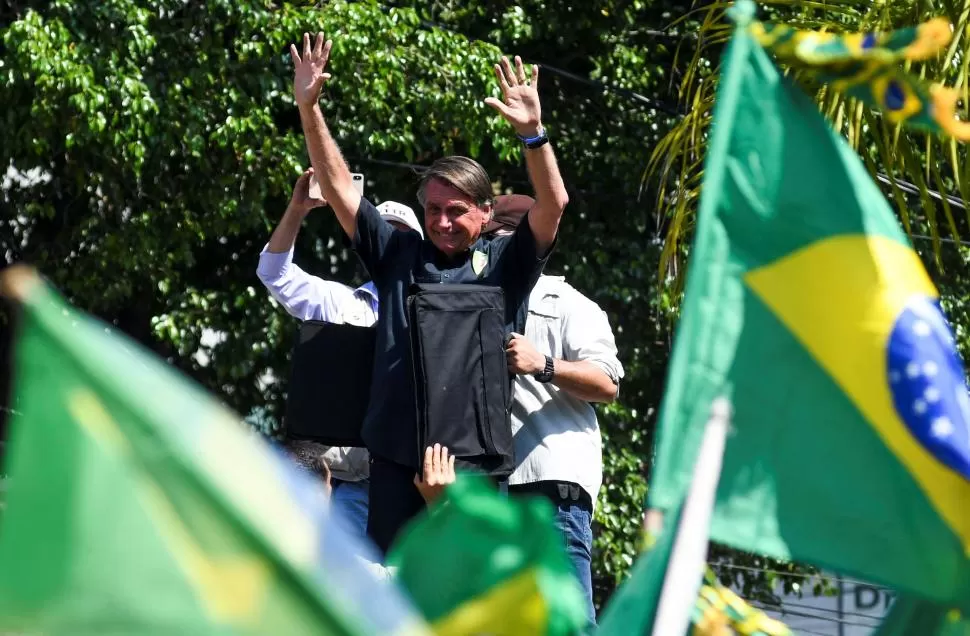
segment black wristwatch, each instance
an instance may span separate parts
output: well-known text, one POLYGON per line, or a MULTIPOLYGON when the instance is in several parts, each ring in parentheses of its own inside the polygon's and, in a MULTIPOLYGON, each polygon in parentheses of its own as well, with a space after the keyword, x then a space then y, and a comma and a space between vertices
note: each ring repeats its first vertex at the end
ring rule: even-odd
POLYGON ((535 374, 534 377, 539 383, 547 383, 552 381, 554 377, 554 365, 553 358, 547 355, 545 357, 545 364, 544 369, 540 372, 535 374))

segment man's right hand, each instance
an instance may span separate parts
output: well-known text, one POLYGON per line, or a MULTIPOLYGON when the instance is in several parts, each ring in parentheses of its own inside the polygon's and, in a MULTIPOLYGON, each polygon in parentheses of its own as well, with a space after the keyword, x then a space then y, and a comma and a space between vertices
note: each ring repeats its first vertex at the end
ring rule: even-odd
POLYGON ((319 101, 320 94, 323 83, 332 76, 328 73, 324 72, 329 59, 332 43, 331 39, 325 41, 323 32, 317 34, 314 44, 311 49, 310 34, 303 33, 303 52, 301 56, 295 45, 291 44, 290 49, 291 57, 294 63, 294 97, 298 106, 302 108, 311 107, 319 101))
POLYGON ((312 167, 302 173, 295 184, 288 209, 303 216, 307 214, 314 208, 326 206, 328 202, 324 199, 310 196, 310 183, 313 172, 312 167))
POLYGON ((294 95, 297 105, 311 163, 321 186, 322 195, 328 200, 345 235, 352 240, 357 230, 357 212, 362 198, 355 186, 350 170, 328 128, 321 109, 318 104, 322 85, 331 76, 325 72, 329 58, 332 44, 329 40, 325 41, 322 33, 318 33, 311 49, 310 34, 304 33, 302 56, 292 44, 290 50, 294 65, 294 95))

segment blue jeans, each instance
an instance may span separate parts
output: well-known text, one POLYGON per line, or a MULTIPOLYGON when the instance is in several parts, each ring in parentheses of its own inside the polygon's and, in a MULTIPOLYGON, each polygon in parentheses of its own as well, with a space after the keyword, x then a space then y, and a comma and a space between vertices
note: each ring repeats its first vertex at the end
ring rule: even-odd
POLYGON ((367 480, 355 482, 350 482, 333 479, 332 505, 338 512, 344 523, 344 527, 357 538, 364 538, 366 534, 368 512, 369 490, 369 484, 367 480))
POLYGON ((590 625, 595 625, 596 618, 594 609, 591 570, 591 557, 593 540, 591 522, 591 513, 583 506, 570 502, 560 501, 557 506, 556 524, 564 535, 568 555, 574 567, 579 582, 586 596, 587 610, 590 625))

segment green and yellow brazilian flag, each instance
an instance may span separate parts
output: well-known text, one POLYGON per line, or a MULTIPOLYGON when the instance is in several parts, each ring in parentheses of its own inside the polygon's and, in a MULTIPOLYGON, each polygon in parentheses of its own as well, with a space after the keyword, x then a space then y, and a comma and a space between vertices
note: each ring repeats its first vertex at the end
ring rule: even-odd
POLYGON ((389 556, 389 564, 397 570, 397 580, 420 610, 438 636, 458 636, 476 634, 507 636, 522 634, 565 636, 582 633, 586 626, 585 601, 565 549, 561 533, 555 524, 554 510, 548 501, 540 497, 509 497, 501 494, 481 476, 461 475, 429 512, 412 522, 389 556))
POLYGON ((685 299, 661 411, 656 463, 649 493, 651 505, 665 510, 679 503, 685 492, 712 401, 723 394, 735 408, 712 520, 711 540, 772 557, 800 560, 884 584, 951 607, 970 608, 970 410, 963 368, 933 285, 888 204, 854 152, 820 116, 815 105, 779 71, 749 32, 739 27, 725 54, 685 299))
POLYGON ((320 485, 251 433, 221 404, 139 345, 68 306, 29 269, 15 266, 4 271, 1 286, 20 302, 13 378, 15 410, 4 468, 9 471, 7 506, 0 523, 0 633, 85 635, 184 634, 288 634, 341 635, 427 633, 425 625, 393 586, 379 584, 364 568, 356 555, 367 554, 332 518, 320 485))

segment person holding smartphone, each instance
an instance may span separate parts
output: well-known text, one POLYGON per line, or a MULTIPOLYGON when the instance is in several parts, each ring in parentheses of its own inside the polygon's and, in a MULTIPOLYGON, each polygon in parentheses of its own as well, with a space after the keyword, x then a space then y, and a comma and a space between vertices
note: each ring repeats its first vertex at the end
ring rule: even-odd
MULTIPOLYGON (((378 297, 373 282, 368 282, 357 288, 311 275, 293 263, 294 245, 304 219, 312 209, 327 205, 326 200, 312 188, 313 172, 311 167, 299 177, 294 187, 290 202, 269 241, 260 254, 257 275, 270 294, 292 316, 302 321, 313 320, 367 327, 374 325, 378 314, 378 297)), ((333 504, 349 522, 355 532, 361 537, 365 535, 368 510, 369 455, 366 449, 353 447, 322 447, 321 451, 332 476, 333 504)), ((380 205, 380 214, 396 231, 424 233, 412 209, 400 203, 389 201, 380 205)), ((356 183, 364 184, 361 174, 356 183)))
POLYGON ((513 63, 506 57, 493 67, 503 96, 483 100, 509 123, 523 145, 526 166, 534 191, 535 203, 511 236, 488 239, 481 235, 491 219, 493 192, 491 181, 484 167, 469 157, 451 156, 436 160, 422 174, 416 197, 424 211, 425 240, 413 233, 395 232, 382 218, 379 210, 354 188, 351 173, 327 125, 319 101, 332 45, 320 32, 311 46, 310 34, 303 33, 302 53, 292 44, 290 53, 295 66, 293 87, 311 162, 337 219, 375 283, 380 301, 374 364, 368 408, 361 434, 371 454, 368 534, 385 553, 407 521, 423 509, 424 503, 411 478, 421 464, 415 392, 410 344, 407 300, 411 283, 483 284, 502 288, 505 300, 504 327, 507 333, 523 331, 528 297, 551 253, 568 198, 547 133, 541 123, 541 107, 537 88, 539 68, 533 65, 529 74, 518 56, 513 63))

